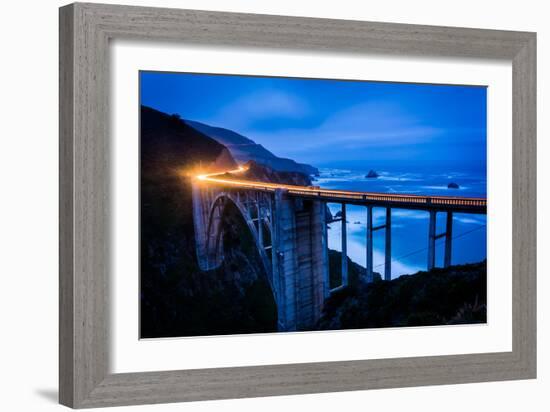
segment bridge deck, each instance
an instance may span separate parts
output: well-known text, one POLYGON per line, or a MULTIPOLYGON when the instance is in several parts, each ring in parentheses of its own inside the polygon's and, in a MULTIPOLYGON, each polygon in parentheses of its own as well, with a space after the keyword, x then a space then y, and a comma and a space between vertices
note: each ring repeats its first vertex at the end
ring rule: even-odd
POLYGON ((482 198, 444 196, 431 196, 369 192, 359 192, 328 189, 312 186, 301 186, 235 179, 231 173, 244 172, 244 167, 236 170, 223 173, 216 173, 196 176, 199 180, 205 183, 239 189, 244 189, 267 192, 274 192, 278 189, 286 190, 287 195, 296 197, 320 200, 328 202, 353 204, 369 206, 425 210, 432 210, 451 211, 461 213, 486 214, 487 208, 487 200, 482 198))

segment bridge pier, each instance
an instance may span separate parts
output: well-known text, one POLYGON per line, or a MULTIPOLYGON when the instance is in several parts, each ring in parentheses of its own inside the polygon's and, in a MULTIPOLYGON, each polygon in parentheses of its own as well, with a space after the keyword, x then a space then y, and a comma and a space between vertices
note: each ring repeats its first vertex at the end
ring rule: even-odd
POLYGON ((274 284, 276 289, 279 324, 279 329, 286 331, 311 329, 320 317, 324 300, 326 294, 325 283, 328 278, 328 255, 325 249, 326 242, 325 223, 325 203, 320 201, 295 199, 286 195, 286 190, 278 188, 275 192, 274 210, 273 255, 273 274, 274 284))
POLYGON ((384 280, 391 280, 391 208, 387 207, 386 210, 385 238, 385 263, 384 280))
POLYGON ((373 282, 373 227, 372 223, 373 221, 372 216, 372 212, 373 206, 367 206, 367 219, 366 250, 367 254, 366 259, 366 268, 367 282, 369 283, 373 282))
POLYGON ((367 251, 366 265, 367 273, 367 282, 369 283, 374 281, 373 263, 373 232, 378 230, 385 229, 385 261, 384 280, 391 280, 391 208, 387 207, 386 209, 385 224, 373 227, 372 206, 367 206, 367 243, 366 247, 367 251))
POLYGON ((445 232, 436 235, 436 219, 437 211, 431 209, 430 214, 429 233, 428 256, 428 260, 427 269, 430 270, 435 267, 436 245, 435 243, 437 239, 445 237, 444 266, 445 268, 451 266, 452 254, 452 237, 453 215, 453 211, 446 211, 446 225, 445 232))
POLYGON ((446 219, 445 246, 444 267, 446 268, 451 265, 452 245, 452 236, 453 214, 451 211, 447 211, 446 219))
POLYGON ((214 205, 215 207, 211 209, 210 207, 214 201, 216 194, 211 190, 205 189, 194 183, 192 185, 192 205, 193 209, 196 250, 197 261, 201 269, 206 271, 215 269, 219 267, 223 260, 223 249, 217 233, 221 222, 221 215, 222 211, 219 204, 214 205))
POLYGON ((329 257, 328 256, 328 237, 327 212, 327 205, 324 201, 322 204, 322 208, 320 212, 320 217, 323 224, 323 229, 321 241, 321 245, 323 256, 323 262, 327 262, 327 270, 324 271, 323 288, 323 292, 325 300, 329 298, 331 289, 330 286, 330 274, 328 268, 329 257))
POLYGON ((274 196, 272 246, 272 265, 273 281, 277 298, 278 324, 278 329, 282 331, 287 331, 296 330, 296 316, 294 282, 289 282, 290 279, 284 275, 289 269, 289 265, 293 270, 293 251, 285 249, 285 244, 294 243, 294 239, 288 237, 292 236, 294 225, 293 214, 288 203, 284 201, 284 189, 276 189, 274 196))
POLYGON ((261 194, 259 192, 257 195, 256 205, 256 209, 258 226, 258 237, 259 245, 261 249, 264 249, 263 221, 263 217, 262 210, 260 207, 260 198, 261 194))
POLYGON ((435 266, 435 249, 436 233, 435 235, 436 227, 436 210, 429 210, 429 221, 428 244, 428 260, 427 267, 428 271, 433 269, 435 266))
POLYGON ((343 287, 348 286, 349 282, 348 277, 348 271, 347 248, 347 227, 346 204, 342 202, 341 209, 341 251, 342 249, 341 258, 341 283, 343 287))

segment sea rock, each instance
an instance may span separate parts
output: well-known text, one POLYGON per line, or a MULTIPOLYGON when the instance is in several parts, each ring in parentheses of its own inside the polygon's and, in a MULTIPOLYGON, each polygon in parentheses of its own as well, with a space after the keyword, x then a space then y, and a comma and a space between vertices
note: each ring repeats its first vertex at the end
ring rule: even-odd
POLYGON ((459 189, 459 185, 457 183, 451 182, 450 182, 447 187, 450 189, 459 189))
POLYGON ((375 178, 379 177, 379 174, 375 171, 371 169, 365 177, 368 178, 375 178))

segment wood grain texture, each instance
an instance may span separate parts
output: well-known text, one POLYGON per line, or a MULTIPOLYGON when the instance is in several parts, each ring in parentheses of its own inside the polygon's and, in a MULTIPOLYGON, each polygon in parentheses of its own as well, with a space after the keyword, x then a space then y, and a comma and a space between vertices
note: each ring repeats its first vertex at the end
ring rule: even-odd
POLYGON ((524 367, 536 374, 536 207, 536 37, 532 36, 519 51, 513 60, 513 207, 513 323, 513 351, 518 353, 524 367))
POLYGON ((536 37, 533 33, 275 16, 76 3, 60 9, 60 403, 76 408, 338 391, 533 378, 536 374, 536 164, 536 37), (373 53, 504 59, 513 63, 513 237, 513 351, 500 353, 353 361, 121 374, 109 374, 108 316, 109 276, 109 155, 108 114, 109 40, 118 38, 184 42, 190 44, 239 46, 353 53, 373 53))
POLYGON ((74 110, 73 89, 73 40, 74 20, 66 8, 60 15, 59 58, 60 63, 59 86, 59 120, 60 134, 59 157, 59 263, 60 267, 59 280, 59 399, 62 404, 73 404, 73 386, 75 365, 73 365, 74 353, 72 342, 74 337, 73 318, 74 311, 73 304, 73 257, 72 252, 74 248, 73 225, 73 176, 73 114, 74 110))

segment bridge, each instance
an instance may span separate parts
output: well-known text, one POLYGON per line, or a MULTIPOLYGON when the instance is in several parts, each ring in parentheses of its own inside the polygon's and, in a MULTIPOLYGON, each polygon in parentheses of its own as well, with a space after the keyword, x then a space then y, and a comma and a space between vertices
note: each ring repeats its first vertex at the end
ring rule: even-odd
POLYGON ((277 306, 279 331, 306 330, 312 328, 320 317, 324 301, 331 293, 348 285, 346 205, 361 205, 367 208, 366 257, 366 282, 373 282, 373 233, 382 229, 385 233, 385 259, 384 280, 391 280, 391 230, 393 209, 408 209, 425 211, 429 213, 427 270, 435 267, 437 239, 444 238, 444 267, 450 266, 452 259, 453 213, 487 214, 487 199, 444 196, 429 196, 348 191, 325 189, 315 186, 300 186, 238 179, 238 175, 247 169, 242 167, 225 172, 196 175, 192 182, 194 223, 197 257, 201 270, 211 270, 219 267, 224 260, 222 223, 228 204, 234 205, 242 216, 248 227, 256 245, 277 306), (328 245, 327 224, 341 222, 341 285, 331 289, 329 281, 328 245), (383 225, 373 226, 373 211, 375 207, 385 209, 385 221, 383 225), (327 215, 327 203, 341 203, 341 214, 336 219, 327 215), (444 233, 436 233, 436 213, 446 213, 446 224, 444 233))

